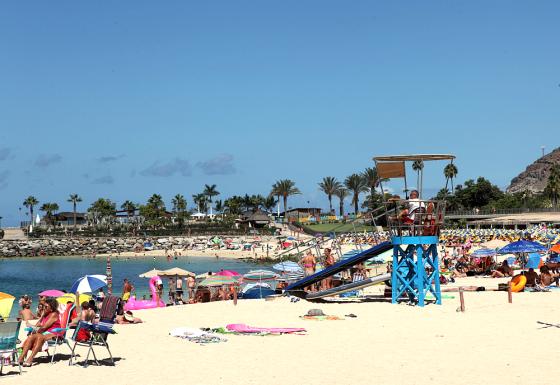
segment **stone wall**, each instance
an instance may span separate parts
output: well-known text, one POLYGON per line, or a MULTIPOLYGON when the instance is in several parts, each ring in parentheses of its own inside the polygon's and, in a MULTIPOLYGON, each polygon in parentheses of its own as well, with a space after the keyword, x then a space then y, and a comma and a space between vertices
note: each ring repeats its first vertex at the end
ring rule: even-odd
POLYGON ((88 255, 105 253, 134 252, 136 247, 143 249, 142 245, 146 242, 152 242, 154 250, 164 250, 171 247, 177 248, 181 248, 193 242, 193 238, 183 237, 173 237, 151 238, 133 237, 135 238, 66 238, 50 239, 8 240, 0 240, 0 257, 37 256, 45 255, 50 256, 83 255, 88 255))

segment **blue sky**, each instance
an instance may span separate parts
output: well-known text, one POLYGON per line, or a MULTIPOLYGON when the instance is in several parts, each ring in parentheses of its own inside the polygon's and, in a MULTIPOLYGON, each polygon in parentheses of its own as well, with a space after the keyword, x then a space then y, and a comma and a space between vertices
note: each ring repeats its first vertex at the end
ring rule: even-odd
MULTIPOLYGON (((155 191, 169 201, 177 192, 186 195, 192 208, 191 194, 200 192, 205 184, 217 184, 222 199, 233 194, 256 193, 267 194, 276 179, 291 178, 304 193, 289 204, 327 207, 326 199, 316 186, 323 176, 343 177, 372 165, 372 156, 399 153, 443 152, 456 154, 460 181, 484 175, 502 187, 539 156, 543 144, 547 151, 558 146, 560 75, 558 2, 472 1, 468 2, 310 1, 234 1, 192 2, 121 1, 112 3, 61 1, 4 2, 0 7, 0 38, 3 58, 0 62, 0 211, 4 225, 15 225, 21 218, 18 208, 30 193, 42 202, 57 201, 65 211, 71 208, 65 201, 71 192, 83 196, 82 210, 98 197, 107 197, 119 203, 126 199, 142 203, 155 191)), ((437 189, 443 185, 442 164, 427 165, 426 189, 437 189)))

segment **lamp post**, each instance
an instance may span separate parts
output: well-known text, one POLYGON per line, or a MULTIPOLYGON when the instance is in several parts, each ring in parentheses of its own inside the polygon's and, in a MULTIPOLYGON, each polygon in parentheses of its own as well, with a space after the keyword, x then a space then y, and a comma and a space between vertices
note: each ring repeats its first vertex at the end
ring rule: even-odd
POLYGON ((545 146, 541 146, 542 157, 544 157, 545 153, 545 146))

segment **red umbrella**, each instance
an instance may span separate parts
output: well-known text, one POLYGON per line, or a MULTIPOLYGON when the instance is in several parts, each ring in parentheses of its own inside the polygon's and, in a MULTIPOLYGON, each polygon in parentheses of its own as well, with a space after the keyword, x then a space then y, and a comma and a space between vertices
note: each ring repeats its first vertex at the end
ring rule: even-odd
POLYGON ((548 251, 560 254, 560 243, 559 243, 555 245, 548 251))

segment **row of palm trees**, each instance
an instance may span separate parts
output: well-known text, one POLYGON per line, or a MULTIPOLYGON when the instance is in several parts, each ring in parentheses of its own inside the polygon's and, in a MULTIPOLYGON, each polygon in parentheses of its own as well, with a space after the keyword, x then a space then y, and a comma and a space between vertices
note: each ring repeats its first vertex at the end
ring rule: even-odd
MULTIPOLYGON (((269 209, 278 202, 282 201, 285 213, 288 209, 288 198, 302 193, 291 179, 281 179, 273 184, 268 198, 257 195, 241 197, 234 196, 224 201, 213 199, 220 194, 215 183, 211 185, 206 184, 202 192, 192 195, 194 205, 199 213, 213 214, 213 202, 218 213, 227 210, 233 213, 238 212, 237 207, 251 208, 252 207, 269 209)), ((358 213, 360 195, 368 192, 371 199, 379 192, 375 191, 383 181, 378 175, 376 167, 368 167, 361 173, 353 173, 340 182, 333 176, 324 177, 318 184, 319 190, 325 193, 329 202, 329 212, 334 212, 332 199, 336 196, 339 200, 339 214, 344 216, 344 203, 346 198, 351 197, 351 203, 354 207, 354 212, 358 213)), ((166 209, 161 195, 155 194, 148 199, 147 205, 140 205, 127 200, 120 206, 121 210, 126 211, 131 217, 137 209, 141 209, 149 216, 159 217, 166 209)), ((116 209, 116 205, 108 199, 100 198, 89 207, 89 212, 102 216, 116 209)), ((187 201, 181 193, 172 197, 173 213, 184 218, 187 212, 187 201)), ((452 194, 454 190, 453 180, 459 172, 455 164, 451 163, 444 167, 444 175, 446 179, 446 190, 449 180, 451 183, 452 194)), ((45 213, 46 221, 51 221, 54 213, 59 210, 58 204, 53 202, 46 202, 39 209, 45 213)), ((32 223, 34 216, 34 209, 40 202, 33 196, 28 196, 22 204, 28 209, 32 223)), ((73 204, 74 226, 76 226, 77 206, 83 199, 77 194, 70 194, 66 201, 73 204)), ((420 159, 412 164, 413 170, 417 172, 417 185, 420 189, 421 175, 424 165, 420 159)), ((560 179, 557 173, 553 173, 554 180, 560 179)))

